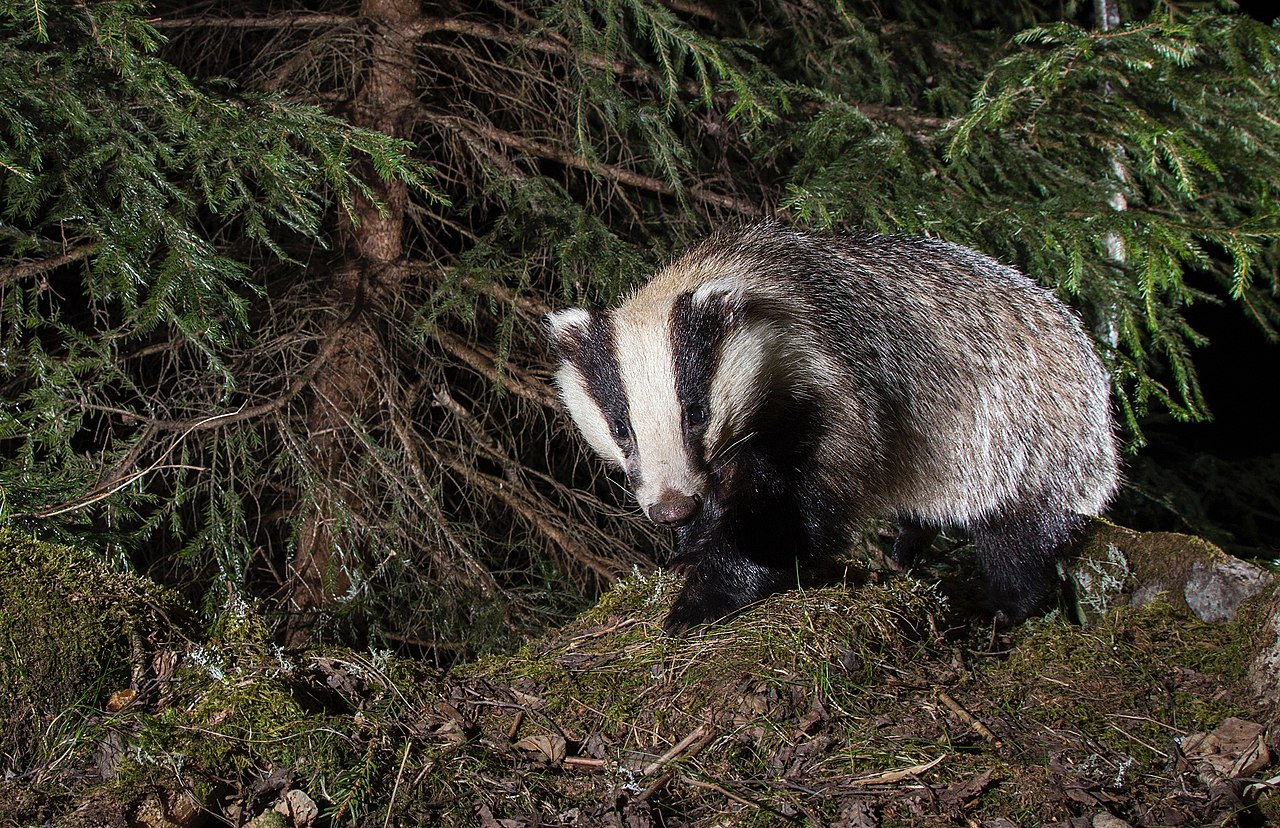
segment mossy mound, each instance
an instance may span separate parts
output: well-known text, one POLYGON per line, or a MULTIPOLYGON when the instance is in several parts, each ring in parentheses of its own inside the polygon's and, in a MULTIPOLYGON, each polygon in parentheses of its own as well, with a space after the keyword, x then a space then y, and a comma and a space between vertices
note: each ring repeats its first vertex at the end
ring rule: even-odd
POLYGON ((0 763, 0 776, 24 778, 53 759, 71 760, 72 756, 95 749, 110 694, 121 691, 115 704, 122 706, 150 668, 153 654, 179 637, 177 620, 186 617, 186 608, 175 594, 146 579, 112 569, 96 556, 69 546, 44 543, 27 534, 0 527, 0 763))
POLYGON ((96 813, 104 823, 192 826, 212 815, 233 824, 301 826, 394 825, 486 826, 918 825, 1078 825, 1108 816, 1136 825, 1257 824, 1280 815, 1274 788, 1258 784, 1277 748, 1272 710, 1258 700, 1248 679, 1270 594, 1229 622, 1208 623, 1163 598, 1107 609, 1087 628, 1055 616, 1030 622, 1003 637, 957 613, 934 584, 908 578, 779 594, 716 627, 677 639, 662 635, 660 623, 680 582, 671 576, 636 574, 623 580, 578 620, 508 656, 491 656, 443 675, 387 653, 282 652, 252 613, 234 614, 206 641, 183 652, 175 669, 116 721, 123 754, 111 784, 49 804, 38 821, 79 826, 96 813))
POLYGON ((1241 643, 1253 639, 1234 624, 1205 624, 1164 600, 1116 610, 1088 630, 1056 619, 1032 621, 1007 638, 992 638, 990 629, 945 629, 948 612, 935 590, 907 577, 860 589, 834 588, 776 596, 725 625, 686 639, 665 639, 657 629, 672 588, 660 577, 628 579, 577 624, 508 658, 481 663, 448 683, 452 742, 436 746, 428 806, 448 825, 465 825, 478 814, 501 824, 746 825, 951 825, 1007 819, 1018 825, 1059 824, 1108 812, 1136 824, 1163 825, 1245 819, 1261 810, 1226 779, 1200 774, 1178 747, 1183 736, 1214 729, 1228 717, 1259 715, 1246 675, 1251 655, 1241 643))

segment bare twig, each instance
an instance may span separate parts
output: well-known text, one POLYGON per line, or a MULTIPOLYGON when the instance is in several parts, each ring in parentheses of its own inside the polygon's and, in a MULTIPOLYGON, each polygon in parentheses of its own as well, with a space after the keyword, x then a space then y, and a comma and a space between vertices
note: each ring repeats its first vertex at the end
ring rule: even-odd
POLYGON ((0 271, 0 286, 16 281, 49 272, 67 264, 82 260, 90 256, 96 248, 96 243, 89 243, 73 249, 59 255, 37 261, 23 262, 0 271))
POLYGON ((473 485, 506 505, 528 523, 535 528, 571 559, 584 566, 606 582, 612 582, 619 572, 618 561, 603 558, 591 552, 588 548, 571 537, 569 532, 554 523, 551 516, 536 508, 529 502, 527 493, 515 490, 503 480, 484 473, 457 458, 436 456, 439 461, 473 485))
POLYGON ((695 787, 712 790, 739 804, 765 811, 771 813, 778 813, 767 806, 737 794, 718 784, 690 777, 683 776, 684 781, 695 787))
MULTIPOLYGON (((679 756, 698 740, 703 740, 698 749, 705 745, 706 741, 702 738, 707 735, 707 725, 703 724, 696 728, 660 757, 645 767, 641 773, 641 777, 649 777, 661 769, 668 763, 679 756)), ((690 755, 695 754, 697 750, 690 751, 690 755)))
POLYGON ((559 163, 571 168, 578 169, 621 184, 667 196, 675 197, 684 194, 696 201, 730 210, 748 216, 758 217, 763 213, 757 205, 737 197, 710 191, 698 184, 680 191, 667 182, 620 167, 591 160, 570 151, 517 135, 492 125, 451 115, 427 112, 424 117, 441 124, 449 125, 456 129, 473 133, 490 141, 519 152, 559 163))
MULTIPOLYGON (((110 409, 116 413, 136 419, 159 431, 182 431, 186 434, 223 428, 272 413, 282 408, 310 384, 316 375, 341 344, 347 327, 344 323, 332 333, 315 357, 284 391, 272 399, 254 406, 241 406, 237 409, 208 417, 171 420, 160 420, 143 417, 135 413, 117 409, 110 409)), ((84 406, 88 408, 101 408, 94 406, 84 406)))
MULTIPOLYGON (((482 376, 492 381, 496 373, 496 362, 493 355, 467 343, 459 336, 438 326, 431 334, 432 338, 444 347, 448 352, 482 376)), ((506 388, 517 395, 546 407, 553 408, 558 405, 556 396, 548 384, 537 379, 526 372, 522 372, 514 366, 508 365, 502 382, 506 388)))
POLYGON ((420 490, 410 495, 426 510, 471 579, 486 597, 493 597, 501 592, 491 573, 477 561, 461 542, 456 539, 448 529, 449 523, 430 494, 433 487, 418 459, 415 447, 417 443, 410 436, 408 428, 395 403, 391 393, 386 391, 388 411, 392 426, 420 490))
POLYGON ((606 764, 604 760, 586 757, 570 756, 563 759, 563 764, 567 766, 585 768, 593 770, 601 770, 606 764))
POLYGON ((973 716, 949 694, 942 690, 937 690, 937 696, 944 704, 964 722, 985 739, 997 747, 1003 747, 1002 741, 980 720, 973 716))

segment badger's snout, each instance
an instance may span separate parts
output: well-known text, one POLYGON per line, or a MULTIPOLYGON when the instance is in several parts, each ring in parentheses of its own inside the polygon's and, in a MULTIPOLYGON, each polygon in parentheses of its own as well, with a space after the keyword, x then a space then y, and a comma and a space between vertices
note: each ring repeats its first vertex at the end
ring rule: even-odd
POLYGON ((686 524, 696 516, 701 506, 701 498, 696 495, 687 495, 682 493, 669 491, 663 493, 659 500, 648 508, 648 515, 655 524, 677 527, 686 524))

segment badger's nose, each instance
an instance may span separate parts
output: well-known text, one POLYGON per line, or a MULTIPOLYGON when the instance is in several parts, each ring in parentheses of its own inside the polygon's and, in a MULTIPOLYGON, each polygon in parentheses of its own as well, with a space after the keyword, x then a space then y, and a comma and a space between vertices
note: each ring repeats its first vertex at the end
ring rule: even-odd
POLYGON ((668 492, 648 509, 648 515, 655 524, 673 526, 680 526, 686 524, 696 516, 700 506, 700 497, 674 492, 668 492))

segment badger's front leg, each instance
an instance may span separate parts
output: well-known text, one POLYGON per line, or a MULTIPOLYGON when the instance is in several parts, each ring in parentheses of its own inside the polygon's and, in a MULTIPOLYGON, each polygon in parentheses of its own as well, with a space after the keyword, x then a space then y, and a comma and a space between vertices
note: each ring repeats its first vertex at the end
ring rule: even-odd
POLYGON ((666 634, 678 635, 694 627, 714 623, 724 619, 741 609, 774 593, 795 585, 796 576, 756 562, 738 552, 730 545, 706 549, 695 563, 691 561, 686 565, 686 582, 663 623, 666 634))
POLYGON ((716 495, 712 496, 694 521, 678 530, 678 554, 673 560, 676 569, 686 575, 686 581, 663 624, 664 631, 675 636, 693 627, 717 622, 770 595, 796 586, 799 568, 796 551, 802 548, 801 535, 794 520, 786 520, 787 512, 778 508, 778 500, 756 489, 749 498, 736 498, 734 508, 727 509, 716 495))
POLYGON ((969 528, 985 573, 988 587, 988 601, 998 627, 1008 627, 1019 623, 1049 601, 1061 584, 1055 565, 1070 544, 1073 535, 1083 522, 1074 514, 1050 509, 1027 507, 994 517, 969 528))

